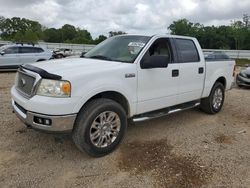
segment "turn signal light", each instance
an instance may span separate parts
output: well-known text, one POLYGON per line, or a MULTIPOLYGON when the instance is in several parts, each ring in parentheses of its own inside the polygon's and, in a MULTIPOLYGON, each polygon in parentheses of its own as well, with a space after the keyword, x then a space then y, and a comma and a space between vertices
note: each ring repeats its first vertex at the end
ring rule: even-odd
POLYGON ((69 82, 65 82, 63 83, 61 88, 64 93, 66 94, 70 94, 71 90, 71 86, 69 82))

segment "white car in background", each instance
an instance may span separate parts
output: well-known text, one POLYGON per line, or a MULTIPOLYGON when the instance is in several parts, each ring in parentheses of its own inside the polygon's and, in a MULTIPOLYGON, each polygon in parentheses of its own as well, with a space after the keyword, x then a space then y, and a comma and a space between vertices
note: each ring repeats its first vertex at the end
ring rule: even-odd
POLYGON ((53 57, 57 59, 64 58, 70 56, 74 55, 73 54, 73 53, 72 49, 65 48, 61 48, 61 49, 54 50, 53 53, 53 57))
POLYGON ((11 44, 0 47, 0 70, 12 70, 17 69, 20 65, 28 63, 32 63, 42 61, 48 60, 52 58, 52 52, 42 47, 32 44, 28 44, 19 43, 15 44, 11 44))

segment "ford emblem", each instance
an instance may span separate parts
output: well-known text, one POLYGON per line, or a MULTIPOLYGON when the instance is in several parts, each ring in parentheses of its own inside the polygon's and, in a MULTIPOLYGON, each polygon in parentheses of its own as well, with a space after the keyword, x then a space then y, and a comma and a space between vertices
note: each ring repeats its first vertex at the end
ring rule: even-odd
POLYGON ((26 84, 25 78, 24 80, 23 77, 20 81, 21 87, 24 87, 26 84))

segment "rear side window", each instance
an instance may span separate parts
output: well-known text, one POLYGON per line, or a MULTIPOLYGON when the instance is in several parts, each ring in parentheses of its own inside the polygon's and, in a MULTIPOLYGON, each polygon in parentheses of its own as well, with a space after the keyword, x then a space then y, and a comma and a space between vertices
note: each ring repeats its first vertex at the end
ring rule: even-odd
POLYGON ((32 53, 41 53, 45 51, 41 48, 33 48, 33 50, 34 52, 32 53))
POLYGON ((199 62, 200 60, 200 58, 196 47, 193 41, 188 39, 175 39, 175 43, 178 50, 179 58, 180 56, 180 61, 184 63, 193 62, 199 62))
POLYGON ((45 51, 41 48, 35 47, 20 47, 20 53, 41 53, 45 51))
POLYGON ((31 47, 20 47, 20 53, 34 53, 33 50, 33 48, 31 47))

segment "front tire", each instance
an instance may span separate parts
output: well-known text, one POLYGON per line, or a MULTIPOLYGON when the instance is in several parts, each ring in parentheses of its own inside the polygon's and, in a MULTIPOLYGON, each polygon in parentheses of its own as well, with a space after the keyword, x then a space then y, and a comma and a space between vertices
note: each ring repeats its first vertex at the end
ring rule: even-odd
POLYGON ((201 104, 200 106, 201 110, 209 114, 214 114, 218 113, 221 109, 224 103, 225 93, 225 88, 223 84, 219 82, 216 82, 213 87, 209 96, 208 97, 201 100, 201 104))
POLYGON ((95 99, 89 102, 82 108, 77 117, 75 125, 73 132, 73 140, 76 145, 81 151, 85 151, 90 155, 96 157, 100 157, 110 153, 115 150, 122 140, 125 134, 127 127, 127 118, 126 113, 122 106, 113 100, 107 99, 95 99))
POLYGON ((63 54, 58 54, 55 56, 57 60, 58 59, 64 58, 63 54))

